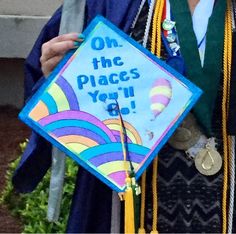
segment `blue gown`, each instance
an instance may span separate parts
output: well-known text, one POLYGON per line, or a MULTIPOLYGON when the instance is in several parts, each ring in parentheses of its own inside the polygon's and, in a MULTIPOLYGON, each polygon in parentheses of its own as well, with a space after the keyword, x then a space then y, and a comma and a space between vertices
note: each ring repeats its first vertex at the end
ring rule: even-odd
MULTIPOLYGON (((170 147, 164 146, 159 155, 158 181, 159 193, 158 201, 159 207, 158 227, 160 232, 168 232, 172 233, 181 232, 220 232, 221 223, 221 207, 222 171, 212 177, 204 177, 197 172, 193 162, 187 160, 183 152, 176 151, 170 147)), ((73 233, 110 233, 111 205, 111 190, 92 175, 80 167, 77 177, 67 228, 66 232, 73 233)), ((14 187, 21 192, 31 192, 37 185, 43 177, 51 165, 51 145, 44 139, 33 132, 26 150, 25 151, 13 178, 14 187)), ((140 4, 141 0, 127 0, 123 1, 111 0, 87 0, 86 6, 85 27, 98 14, 102 15, 110 20, 121 29, 127 33, 131 31, 131 26, 140 4)), ((25 63, 25 101, 34 93, 44 80, 40 66, 41 47, 43 43, 58 35, 61 16, 61 8, 59 8, 43 29, 25 63)), ((231 103, 231 121, 228 122, 233 135, 236 133, 236 114, 235 110, 236 102, 231 103)), ((232 70, 233 76, 232 87, 236 87, 235 70, 232 70)), ((135 31, 143 33, 144 25, 140 22, 140 28, 135 31)), ((146 10, 142 16, 142 13, 139 21, 145 22, 146 10)), ((221 127, 221 122, 215 122, 215 128, 217 129, 221 127)), ((151 188, 148 188, 148 196, 151 200, 151 188)), ((151 223, 149 213, 146 218, 147 223, 151 223)), ((147 203, 147 210, 151 211, 150 203, 147 203)), ((235 64, 235 54, 233 54, 233 64, 235 64)), ((235 97, 236 92, 230 92, 235 97)), ((216 113, 221 113, 217 109, 216 113)), ((220 95, 218 102, 220 104, 220 95)))
MULTIPOLYGON (((80 167, 77 177, 70 214, 68 222, 67 232, 72 233, 110 233, 111 203, 111 190, 87 171, 80 167)), ((37 185, 41 180, 51 165, 51 144, 34 132, 33 131, 30 140, 12 179, 14 186, 17 191, 25 193, 33 191, 37 185)), ((40 60, 42 44, 57 36, 59 31, 62 8, 60 7, 44 27, 41 32, 32 50, 26 60, 25 65, 25 101, 27 101, 42 83, 44 79, 41 69, 40 60)), ((137 13, 141 0, 127 0, 123 1, 109 0, 101 0, 97 1, 91 0, 87 0, 86 7, 85 27, 98 14, 102 15, 111 21, 125 32, 129 32, 134 18, 137 13)))

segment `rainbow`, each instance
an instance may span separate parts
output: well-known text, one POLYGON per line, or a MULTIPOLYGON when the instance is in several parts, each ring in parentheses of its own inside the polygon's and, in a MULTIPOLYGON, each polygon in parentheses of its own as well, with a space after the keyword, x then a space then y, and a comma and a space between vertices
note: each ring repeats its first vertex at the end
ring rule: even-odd
POLYGON ((52 84, 47 91, 42 95, 41 99, 35 106, 31 111, 29 115, 33 120, 38 121, 43 118, 49 115, 50 115, 67 110, 79 110, 79 104, 75 93, 73 89, 66 79, 61 76, 60 76, 55 83, 52 84))
MULTIPOLYGON (((127 136, 127 142, 130 143, 135 143, 141 145, 142 145, 142 141, 140 136, 139 135, 137 131, 131 124, 126 121, 123 121, 125 128, 127 136)), ((121 131, 120 121, 117 119, 108 119, 103 121, 103 123, 111 130, 113 134, 120 143, 120 129, 121 131)))
POLYGON ((129 163, 131 162, 134 169, 137 169, 139 165, 143 161, 150 150, 149 148, 139 145, 131 143, 127 143, 128 151, 128 161, 124 161, 124 158, 122 148, 120 142, 114 142, 116 143, 111 143, 104 145, 98 145, 88 149, 80 153, 80 157, 87 161, 91 164, 96 167, 99 172, 104 176, 109 178, 113 181, 118 185, 122 187, 125 183, 126 171, 127 167, 129 167, 129 163))

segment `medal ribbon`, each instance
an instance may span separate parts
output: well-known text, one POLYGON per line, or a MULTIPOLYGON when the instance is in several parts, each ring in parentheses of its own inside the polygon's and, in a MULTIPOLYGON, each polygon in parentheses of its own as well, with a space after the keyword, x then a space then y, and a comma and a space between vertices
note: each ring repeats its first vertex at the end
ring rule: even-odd
POLYGON ((177 23, 176 26, 179 38, 179 41, 181 49, 181 53, 185 60, 186 70, 187 70, 186 74, 189 79, 190 80, 201 88, 204 92, 199 101, 194 108, 194 113, 198 121, 203 127, 205 134, 209 137, 213 135, 212 124, 212 115, 214 108, 215 100, 217 95, 218 87, 221 75, 222 63, 222 57, 224 34, 224 20, 226 5, 225 0, 218 0, 215 4, 213 12, 209 19, 206 39, 205 62, 202 68, 197 44, 197 40, 193 30, 192 19, 187 0, 170 0, 171 8, 173 16, 177 23))

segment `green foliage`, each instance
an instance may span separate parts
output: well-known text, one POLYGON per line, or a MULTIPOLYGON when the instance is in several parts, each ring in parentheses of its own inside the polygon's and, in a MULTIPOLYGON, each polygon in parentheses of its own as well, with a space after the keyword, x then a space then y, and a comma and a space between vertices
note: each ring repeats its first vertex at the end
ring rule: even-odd
MULTIPOLYGON (((49 189, 50 177, 50 170, 46 175, 33 192, 28 194, 20 194, 15 192, 11 183, 11 179, 14 171, 20 159, 18 159, 10 164, 9 169, 6 174, 6 178, 7 182, 6 186, 0 198, 0 203, 6 204, 14 216, 18 217, 22 220, 24 227, 23 233, 64 233, 65 231, 67 221, 74 188, 75 180, 75 176, 78 168, 75 163, 71 159, 67 158, 67 166, 64 187, 60 216, 58 221, 53 223, 48 222, 46 218, 47 212, 48 193, 49 189)), ((22 150, 25 148, 26 144, 22 143, 20 146, 22 150)))

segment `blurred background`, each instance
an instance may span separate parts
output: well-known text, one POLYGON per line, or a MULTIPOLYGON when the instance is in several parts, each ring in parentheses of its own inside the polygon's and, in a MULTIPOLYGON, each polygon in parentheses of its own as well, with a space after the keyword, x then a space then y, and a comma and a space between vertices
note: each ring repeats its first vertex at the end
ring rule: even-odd
POLYGON ((63 0, 0 0, 0 73, 0 105, 12 105, 19 108, 22 107, 23 101, 23 66, 24 60, 30 51, 34 42, 43 26, 54 12, 61 4, 63 0))

